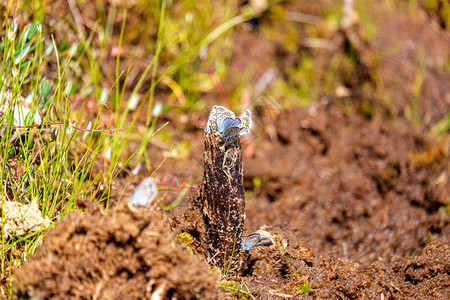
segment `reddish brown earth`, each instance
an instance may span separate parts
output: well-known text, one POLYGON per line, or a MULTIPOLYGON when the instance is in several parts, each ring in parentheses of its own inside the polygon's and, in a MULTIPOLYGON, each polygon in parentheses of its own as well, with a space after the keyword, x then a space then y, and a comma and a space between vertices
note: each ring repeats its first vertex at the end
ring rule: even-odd
POLYGON ((377 116, 369 121, 355 112, 344 114, 345 107, 337 104, 317 104, 306 110, 294 109, 280 115, 275 122, 277 141, 256 140, 255 156, 246 163, 246 177, 249 189, 256 189, 251 180, 256 177, 262 179, 262 184, 249 200, 247 207, 247 224, 252 228, 268 225, 292 230, 294 235, 302 238, 306 243, 325 255, 329 254, 366 263, 370 263, 380 259, 388 260, 396 255, 404 256, 419 251, 430 239, 430 234, 447 238, 450 221, 447 215, 438 213, 439 207, 448 205, 449 197, 448 173, 449 165, 448 151, 450 144, 448 138, 439 143, 430 140, 407 124, 377 116), (429 157, 426 163, 419 161, 421 155, 429 157))
POLYGON ((87 210, 85 214, 72 213, 60 223, 47 235, 43 244, 26 264, 15 273, 15 296, 37 295, 46 299, 56 298, 63 299, 139 299, 158 296, 167 299, 212 299, 217 297, 218 276, 210 271, 208 265, 200 256, 188 254, 188 249, 178 244, 174 235, 169 228, 164 217, 152 207, 137 208, 124 201, 107 213, 102 209, 87 210))
POLYGON ((315 289, 310 295, 322 298, 378 298, 382 294, 388 298, 406 297, 419 298, 435 297, 444 299, 449 297, 450 267, 450 219, 447 212, 438 209, 448 206, 449 197, 450 139, 435 143, 407 124, 380 116, 368 121, 355 110, 348 115, 341 112, 351 108, 336 103, 315 105, 306 110, 298 109, 282 113, 275 122, 277 140, 257 139, 255 157, 245 163, 247 185, 253 192, 247 204, 247 227, 249 232, 262 227, 289 240, 290 245, 284 253, 263 249, 250 252, 249 287, 258 286, 262 298, 271 298, 270 290, 292 295, 294 286, 306 281, 315 289), (261 178, 262 185, 255 186, 253 178, 261 178), (419 157, 428 157, 428 162, 420 161, 419 157))
MULTIPOLYGON (((448 30, 438 24, 436 16, 421 9, 416 17, 411 17, 406 8, 393 8, 384 2, 369 14, 379 31, 372 39, 366 39, 359 26, 343 31, 323 34, 339 47, 333 51, 300 48, 296 53, 288 52, 279 42, 261 37, 257 31, 245 32, 240 27, 236 34, 236 47, 231 65, 238 71, 244 63, 260 65, 255 80, 267 69, 260 66, 279 65, 280 72, 297 62, 307 50, 318 64, 318 71, 326 69, 334 55, 351 50, 356 59, 354 70, 336 73, 336 80, 350 92, 344 97, 320 91, 320 100, 307 107, 280 111, 266 104, 257 103, 252 107, 254 126, 251 134, 243 137, 244 173, 246 192, 246 233, 253 232, 261 227, 274 234, 284 247, 260 247, 245 253, 241 274, 224 280, 235 282, 239 292, 223 283, 220 289, 215 274, 198 255, 191 255, 170 230, 188 205, 187 198, 172 212, 163 215, 150 209, 132 210, 123 202, 106 214, 97 208, 88 209, 84 215, 74 214, 57 224, 34 256, 14 275, 17 294, 63 297, 120 298, 125 294, 137 298, 151 295, 161 287, 161 299, 248 299, 250 292, 256 299, 293 299, 308 298, 331 299, 450 299, 450 135, 438 136, 430 129, 450 111, 450 73, 441 62, 449 59, 450 41, 448 30), (267 55, 252 57, 246 52, 251 45, 267 55), (307 284, 312 290, 306 295, 298 287, 307 284), (418 73, 424 76, 421 88, 416 87, 418 73)), ((176 178, 181 181, 202 176, 203 132, 208 110, 184 123, 169 113, 176 138, 192 141, 192 156, 183 160, 169 158, 156 175, 158 183, 176 178)), ((330 2, 318 0, 317 5, 285 4, 288 9, 317 15, 330 2)), ((162 161, 163 155, 153 147, 149 151, 153 162, 162 161)), ((160 192, 160 200, 166 203, 177 194, 160 192)), ((209 106, 217 104, 217 97, 209 96, 209 106)))

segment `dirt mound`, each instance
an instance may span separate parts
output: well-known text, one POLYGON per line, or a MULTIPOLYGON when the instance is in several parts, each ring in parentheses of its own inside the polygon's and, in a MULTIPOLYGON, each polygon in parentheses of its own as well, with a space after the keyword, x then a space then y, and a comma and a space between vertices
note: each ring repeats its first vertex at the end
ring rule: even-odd
POLYGON ((430 239, 430 234, 449 240, 450 220, 447 214, 441 212, 450 202, 449 196, 450 142, 447 138, 438 142, 406 123, 392 120, 380 113, 370 121, 357 112, 357 106, 335 103, 311 106, 308 110, 294 109, 280 115, 274 125, 276 136, 271 139, 267 136, 255 140, 256 148, 255 157, 244 163, 247 188, 257 192, 247 203, 247 228, 253 230, 266 225, 291 231, 289 238, 295 240, 301 237, 308 245, 323 255, 355 260, 364 263, 371 263, 381 258, 388 260, 394 256, 407 256, 420 252, 430 239))
POLYGON ((421 254, 410 259, 398 259, 389 266, 383 262, 378 262, 370 266, 365 267, 355 261, 345 261, 334 259, 326 259, 304 245, 297 243, 281 252, 273 247, 269 249, 259 248, 255 250, 248 257, 246 266, 249 278, 245 282, 248 287, 258 299, 297 298, 309 296, 313 298, 326 299, 381 299, 394 299, 400 297, 408 297, 416 299, 424 299, 435 298, 448 299, 450 295, 448 284, 450 280, 450 245, 434 239, 422 252, 421 254))
POLYGON ((161 213, 151 208, 136 208, 123 200, 117 207, 105 213, 98 209, 85 214, 72 213, 56 226, 45 238, 43 243, 32 257, 14 274, 14 284, 15 294, 19 296, 30 296, 37 295, 44 298, 53 298, 136 299, 150 298, 155 299, 216 299, 217 293, 218 277, 213 274, 204 260, 196 255, 190 255, 185 247, 176 241, 176 237, 171 233, 165 219, 161 213))

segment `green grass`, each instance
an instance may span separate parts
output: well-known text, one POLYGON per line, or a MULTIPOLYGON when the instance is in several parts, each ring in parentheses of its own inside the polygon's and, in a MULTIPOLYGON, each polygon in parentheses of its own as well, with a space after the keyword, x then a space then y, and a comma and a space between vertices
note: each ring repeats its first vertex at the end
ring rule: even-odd
MULTIPOLYGON (((119 59, 116 66, 116 84, 105 93, 97 79, 99 68, 95 62, 98 58, 91 55, 95 50, 91 38, 82 40, 69 46, 63 41, 57 41, 53 35, 44 35, 42 22, 43 10, 34 10, 33 18, 38 20, 21 26, 15 19, 21 12, 21 4, 8 1, 0 14, 11 15, 1 23, 0 50, 0 131, 0 152, 1 162, 0 185, 2 234, 0 247, 1 267, 1 297, 11 293, 11 274, 34 250, 46 232, 67 214, 77 208, 77 201, 84 198, 93 201, 108 201, 112 195, 111 184, 135 153, 145 148, 151 138, 161 128, 155 128, 158 115, 152 114, 144 138, 139 137, 140 145, 133 153, 123 153, 128 144, 123 141, 131 138, 133 127, 143 103, 130 116, 129 103, 123 108, 125 84, 119 87, 119 81, 123 73, 119 73, 119 59), (15 202, 27 205, 35 201, 43 218, 50 220, 50 225, 25 233, 15 231, 8 235, 4 227, 11 213, 6 213, 6 203, 15 202), (93 109, 95 114, 81 108, 74 109, 73 93, 81 94, 85 97, 97 95, 93 109), (83 88, 76 84, 82 82, 76 72, 81 69, 85 69, 86 65, 93 66, 83 88), (113 104, 113 110, 104 110, 110 100, 113 104), (108 121, 108 115, 115 115, 116 122, 108 121), (45 76, 40 72, 51 68, 55 71, 46 72, 45 76), (109 91, 115 91, 115 95, 110 95, 109 91)), ((151 86, 148 99, 150 112, 153 106, 155 84, 151 86)), ((149 67, 155 70, 159 60, 156 54, 149 67)), ((151 82, 156 82, 155 71, 151 82)), ((23 218, 15 221, 23 224, 23 218)), ((124 29, 123 24, 121 35, 121 42, 124 29)), ((139 84, 134 88, 139 89, 139 84)))
POLYGON ((242 281, 242 285, 240 285, 234 281, 222 281, 219 286, 221 290, 226 292, 232 297, 236 297, 239 299, 256 299, 249 290, 248 286, 242 281))
POLYGON ((449 112, 434 126, 433 131, 434 133, 439 136, 443 136, 447 134, 450 134, 450 112, 449 112))
MULTIPOLYGON (((38 21, 26 24, 22 29, 14 22, 14 18, 5 18, 1 31, 7 34, 1 37, 0 46, 1 53, 0 102, 1 109, 0 125, 2 132, 0 139, 0 150, 1 162, 0 183, 2 211, 1 218, 2 225, 1 248, 1 283, 11 288, 11 273, 34 249, 45 233, 60 219, 77 207, 77 199, 92 198, 93 192, 89 182, 96 160, 104 150, 114 132, 108 133, 111 128, 98 125, 97 119, 90 123, 84 122, 81 114, 74 120, 68 91, 69 82, 66 77, 67 68, 73 58, 70 54, 62 55, 54 41, 43 38, 42 24, 38 21), (7 236, 3 229, 7 219, 5 208, 6 201, 28 204, 35 201, 42 213, 42 217, 46 217, 51 221, 50 225, 24 235, 18 235, 16 231, 7 236), (47 62, 43 59, 45 46, 52 50, 50 58, 56 65, 55 78, 47 79, 41 74, 41 70, 47 62)), ((17 16, 19 11, 8 2, 6 14, 17 16)), ((2 296, 11 292, 2 290, 2 296)), ((18 219, 19 224, 24 221, 18 219)))

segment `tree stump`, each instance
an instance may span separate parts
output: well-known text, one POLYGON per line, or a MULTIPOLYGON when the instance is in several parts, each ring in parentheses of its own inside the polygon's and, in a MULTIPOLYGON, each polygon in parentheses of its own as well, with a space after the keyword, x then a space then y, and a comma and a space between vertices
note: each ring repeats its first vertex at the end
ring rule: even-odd
POLYGON ((205 132, 204 174, 202 183, 197 195, 194 199, 194 210, 199 211, 201 216, 202 228, 198 230, 203 247, 207 259, 210 264, 217 267, 226 275, 234 274, 240 269, 242 240, 245 216, 245 205, 243 179, 242 149, 239 135, 249 133, 251 124, 251 115, 249 110, 245 111, 240 117, 235 117, 232 112, 223 107, 214 106, 211 112, 205 132))
POLYGON ((218 135, 211 133, 205 135, 204 176, 199 199, 205 227, 208 257, 210 263, 227 273, 233 273, 239 269, 240 265, 240 254, 245 216, 245 204, 243 182, 242 152, 239 134, 232 140, 224 140, 218 135))

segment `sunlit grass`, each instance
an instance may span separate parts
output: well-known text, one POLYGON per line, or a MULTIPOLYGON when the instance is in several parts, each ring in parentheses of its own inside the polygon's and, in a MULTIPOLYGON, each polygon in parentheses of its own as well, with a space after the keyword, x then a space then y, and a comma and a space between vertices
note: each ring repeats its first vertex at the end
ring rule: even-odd
MULTIPOLYGON (((55 41, 44 37, 41 22, 28 23, 20 29, 16 17, 20 11, 12 3, 7 1, 5 14, 13 16, 5 18, 1 26, 5 35, 1 36, 0 47, 1 53, 0 104, 1 110, 0 125, 2 133, 0 139, 1 170, 0 181, 2 207, 1 212, 2 231, 1 242, 1 283, 10 288, 12 271, 32 252, 47 230, 65 215, 77 207, 77 201, 93 196, 88 181, 91 177, 95 161, 108 143, 115 130, 110 131, 110 127, 97 126, 97 122, 89 123, 81 115, 73 121, 72 106, 70 99, 69 82, 66 77, 66 71, 74 52, 64 55, 60 53, 55 41), (11 233, 5 229, 13 214, 11 210, 6 211, 7 204, 15 202, 25 204, 36 203, 42 218, 51 222, 37 223, 36 227, 24 232, 20 230, 31 211, 26 211, 13 220, 16 225, 11 233), (47 62, 46 58, 53 60, 57 66, 54 79, 47 79, 41 74, 41 70, 47 62)), ((1 295, 11 292, 2 290, 1 295)))
POLYGON ((240 299, 257 299, 253 295, 249 290, 248 286, 242 281, 242 284, 239 284, 234 281, 222 281, 219 286, 222 291, 226 292, 232 297, 237 297, 240 299))
MULTIPOLYGON (((148 156, 148 146, 150 139, 168 124, 158 125, 159 116, 171 109, 194 110, 203 108, 200 94, 216 87, 209 68, 211 64, 218 80, 226 74, 232 46, 230 30, 251 17, 251 12, 240 12, 230 8, 217 18, 206 21, 187 15, 181 21, 174 15, 174 3, 164 1, 147 4, 147 9, 154 14, 156 30, 154 44, 148 44, 151 51, 147 66, 136 77, 128 57, 121 56, 124 42, 129 44, 127 10, 122 8, 112 8, 107 11, 96 5, 98 20, 88 26, 75 17, 72 23, 65 24, 60 20, 56 25, 68 30, 49 35, 44 23, 45 7, 37 0, 28 6, 8 0, 1 14, 7 16, 1 24, 3 33, 0 37, 1 67, 0 97, 2 110, 0 122, 2 133, 0 140, 1 171, 0 180, 2 207, 1 269, 1 285, 9 290, 2 290, 0 295, 11 294, 11 274, 34 250, 46 232, 67 214, 75 209, 79 200, 108 201, 112 195, 111 184, 126 166, 144 160, 148 171, 157 170, 159 162, 153 163, 148 156), (6 201, 28 204, 35 202, 43 219, 50 222, 23 235, 17 231, 7 235, 3 228, 9 216, 4 208, 6 201), (111 58, 107 56, 112 47, 116 48, 114 81, 106 84, 102 68, 111 58), (154 101, 158 85, 168 87, 174 94, 168 98, 175 100, 164 104, 154 101), (19 15, 36 21, 23 24, 15 20, 19 15), (146 121, 137 128, 138 116, 146 114, 146 121), (117 18, 121 19, 120 34, 114 32, 117 18), (119 35, 118 45, 113 45, 113 35, 119 35), (130 142, 137 142, 137 149, 129 149, 130 142), (205 58, 198 55, 202 49, 207 49, 205 58), (223 44, 214 44, 219 39, 224 40, 223 44), (64 38, 71 33, 72 39, 64 38), (213 57, 220 52, 220 58, 213 57)), ((206 5, 190 10, 211 9, 206 5)), ((187 2, 175 8, 175 12, 183 6, 190 6, 187 2)))
MULTIPOLYGON (((78 92, 72 72, 84 62, 79 58, 90 51, 85 43, 73 44, 68 49, 52 36, 44 35, 42 20, 22 25, 16 19, 20 11, 20 5, 9 1, 1 13, 7 16, 1 25, 4 33, 0 38, 1 63, 0 94, 1 115, 0 120, 0 151, 2 172, 0 173, 2 234, 1 239, 1 295, 8 295, 11 291, 11 273, 34 251, 36 246, 48 230, 68 213, 77 208, 77 201, 85 199, 92 201, 109 201, 111 183, 130 158, 122 155, 107 155, 109 149, 125 148, 126 143, 121 143, 118 134, 123 130, 112 121, 106 122, 102 117, 110 111, 102 111, 106 101, 98 97, 96 117, 81 108, 74 109, 73 93, 78 92), (22 229, 30 216, 32 203, 36 203, 39 210, 37 217, 45 221, 37 222, 33 228, 22 229), (5 209, 11 203, 21 203, 26 208, 12 220, 13 212, 5 209), (54 66, 53 78, 45 78, 40 70, 48 68, 49 64, 54 66), (16 224, 10 232, 11 224, 16 224), (79 51, 81 45, 84 50, 79 51)), ((95 80, 97 70, 94 66, 87 82, 92 86, 98 85, 95 80)), ((144 147, 152 135, 142 141, 144 147)), ((125 137, 130 133, 132 126, 128 126, 125 137)), ((35 18, 39 19, 40 11, 35 11, 35 18)), ((126 116, 129 111, 125 111, 118 116, 126 116)), ((121 112, 121 107, 116 107, 116 111, 121 112)), ((152 132, 156 131, 153 125, 152 132)))

